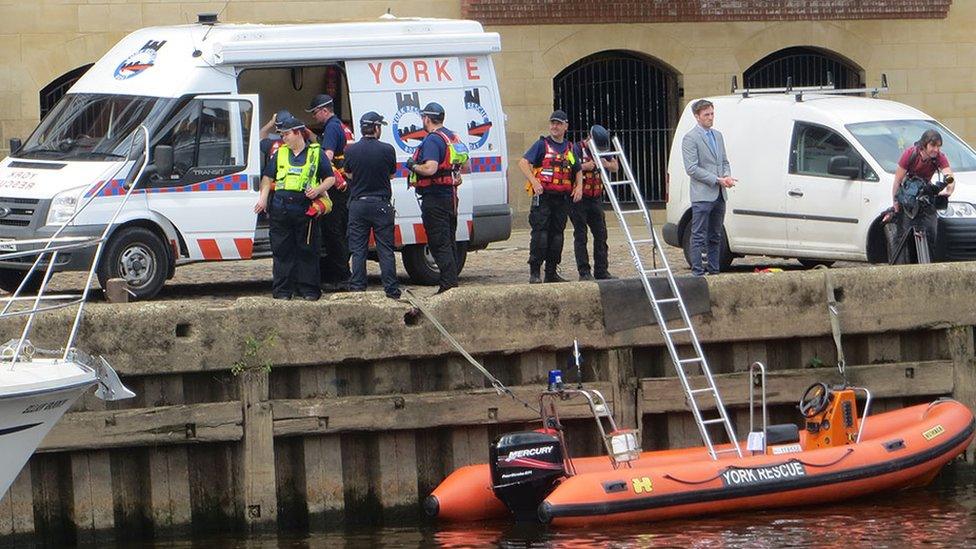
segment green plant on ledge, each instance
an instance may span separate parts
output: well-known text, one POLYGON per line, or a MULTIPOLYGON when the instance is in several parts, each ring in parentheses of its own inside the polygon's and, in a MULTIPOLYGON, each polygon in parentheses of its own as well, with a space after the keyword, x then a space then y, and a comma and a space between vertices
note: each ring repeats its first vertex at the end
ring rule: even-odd
POLYGON ((277 345, 277 333, 272 333, 262 338, 251 336, 246 336, 243 343, 244 347, 241 359, 234 363, 231 369, 231 373, 236 376, 239 376, 246 373, 254 373, 262 371, 269 374, 272 368, 272 363, 269 357, 269 352, 277 345))

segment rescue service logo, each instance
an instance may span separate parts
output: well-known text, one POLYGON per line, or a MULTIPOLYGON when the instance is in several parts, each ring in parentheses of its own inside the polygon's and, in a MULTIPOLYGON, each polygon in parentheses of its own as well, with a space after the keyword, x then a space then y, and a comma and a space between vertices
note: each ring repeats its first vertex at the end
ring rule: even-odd
POLYGON ((480 91, 477 87, 465 91, 464 100, 467 117, 467 125, 468 143, 470 150, 475 150, 484 146, 488 141, 492 123, 486 111, 483 107, 480 100, 480 91))
POLYGON ((408 154, 413 154, 427 133, 423 126, 420 111, 419 92, 411 93, 396 93, 397 111, 392 120, 392 134, 397 147, 408 154))
POLYGON ((159 41, 149 40, 137 51, 129 56, 119 64, 114 73, 114 78, 118 80, 125 80, 137 75, 150 68, 154 65, 159 50, 167 41, 159 41))
POLYGON ((725 487, 761 484, 797 478, 806 476, 805 466, 796 460, 780 464, 753 468, 741 468, 731 467, 720 474, 725 487))

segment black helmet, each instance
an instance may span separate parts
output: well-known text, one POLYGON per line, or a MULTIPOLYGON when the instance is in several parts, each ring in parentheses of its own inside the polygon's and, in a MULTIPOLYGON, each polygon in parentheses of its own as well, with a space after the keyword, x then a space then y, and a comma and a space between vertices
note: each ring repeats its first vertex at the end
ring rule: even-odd
POLYGON ((590 129, 590 136, 594 144, 598 150, 603 151, 609 150, 610 146, 610 135, 607 129, 600 125, 593 125, 590 129))

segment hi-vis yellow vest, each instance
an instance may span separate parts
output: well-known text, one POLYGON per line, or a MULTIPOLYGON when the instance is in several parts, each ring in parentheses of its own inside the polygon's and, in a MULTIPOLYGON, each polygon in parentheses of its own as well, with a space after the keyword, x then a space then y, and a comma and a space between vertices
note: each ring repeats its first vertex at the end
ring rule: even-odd
POLYGON ((282 144, 278 149, 276 155, 276 163, 277 164, 275 190, 297 191, 301 192, 306 189, 317 185, 316 177, 320 156, 320 145, 316 143, 307 144, 306 160, 303 166, 292 166, 289 161, 291 152, 287 145, 282 144))

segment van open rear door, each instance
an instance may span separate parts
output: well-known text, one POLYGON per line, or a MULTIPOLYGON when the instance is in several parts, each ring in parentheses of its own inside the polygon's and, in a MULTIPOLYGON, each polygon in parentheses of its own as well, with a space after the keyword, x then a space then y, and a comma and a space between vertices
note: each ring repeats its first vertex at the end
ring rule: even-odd
MULTIPOLYGON (((346 65, 354 126, 365 112, 374 111, 381 114, 390 124, 383 128, 382 140, 393 145, 397 154, 398 169, 393 184, 395 206, 397 214, 395 234, 397 247, 427 243, 415 192, 407 187, 407 171, 404 164, 414 152, 426 134, 421 120, 420 111, 428 102, 438 102, 446 111, 445 126, 464 140, 468 118, 464 101, 464 84, 460 59, 455 56, 417 58, 400 58, 348 61, 346 65)), ((456 239, 460 242, 469 241, 472 216, 474 186, 469 177, 458 189, 459 203, 456 239)))
POLYGON ((201 260, 246 259, 253 256, 257 216, 252 211, 258 195, 261 162, 258 130, 260 125, 258 95, 200 95, 189 101, 154 137, 154 144, 172 145, 174 152, 174 173, 169 179, 153 181, 146 188, 148 207, 172 222, 183 240, 179 245, 181 257, 201 260))

